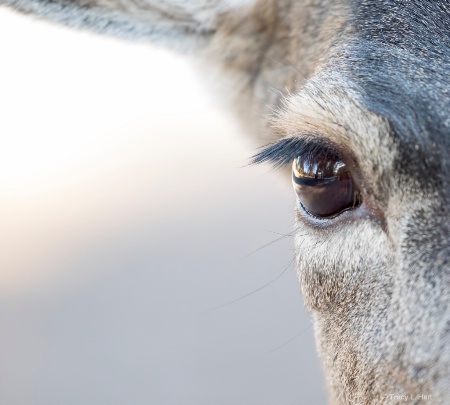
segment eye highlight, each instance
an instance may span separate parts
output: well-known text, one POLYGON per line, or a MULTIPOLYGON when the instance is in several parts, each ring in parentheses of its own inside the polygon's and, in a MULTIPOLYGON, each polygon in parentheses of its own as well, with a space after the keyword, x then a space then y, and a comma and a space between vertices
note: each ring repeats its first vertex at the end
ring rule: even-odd
POLYGON ((360 193, 345 163, 337 156, 327 152, 315 149, 317 150, 300 155, 293 160, 293 172, 292 177, 294 189, 302 206, 306 212, 316 217, 322 218, 333 217, 346 210, 359 206, 361 202, 360 193))

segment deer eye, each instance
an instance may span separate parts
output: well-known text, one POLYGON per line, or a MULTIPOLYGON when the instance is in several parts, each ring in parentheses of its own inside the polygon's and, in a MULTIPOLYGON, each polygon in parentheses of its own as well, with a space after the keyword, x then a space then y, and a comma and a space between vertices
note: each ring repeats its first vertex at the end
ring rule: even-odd
POLYGON ((361 203, 360 194, 350 173, 345 163, 335 155, 320 151, 305 154, 294 159, 293 166, 293 186, 301 204, 306 211, 313 216, 322 218, 327 217, 332 217, 346 210, 357 207, 361 203))

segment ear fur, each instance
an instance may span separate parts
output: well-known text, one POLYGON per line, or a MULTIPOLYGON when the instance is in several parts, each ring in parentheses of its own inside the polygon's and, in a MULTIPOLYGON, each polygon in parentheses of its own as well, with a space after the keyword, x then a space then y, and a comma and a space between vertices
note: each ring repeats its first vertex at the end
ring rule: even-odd
POLYGON ((209 42, 209 38, 218 28, 218 19, 225 14, 241 11, 249 6, 255 0, 105 0, 0 0, 0 6, 5 5, 27 14, 31 14, 36 17, 57 22, 72 27, 89 29, 104 34, 142 41, 150 41, 183 51, 194 50, 209 42))

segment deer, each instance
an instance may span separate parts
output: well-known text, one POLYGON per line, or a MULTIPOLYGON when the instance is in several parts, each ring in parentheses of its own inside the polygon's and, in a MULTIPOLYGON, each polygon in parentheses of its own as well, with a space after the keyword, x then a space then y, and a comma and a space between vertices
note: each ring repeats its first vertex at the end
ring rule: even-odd
POLYGON ((165 46, 190 58, 209 80, 207 86, 224 98, 250 134, 265 146, 251 160, 253 164, 267 163, 288 169, 296 196, 294 236, 297 269, 305 304, 312 315, 317 348, 324 368, 331 404, 449 403, 450 393, 450 233, 449 227, 450 112, 450 2, 445 0, 103 0, 0 0, 0 5, 50 21, 107 35, 165 46))

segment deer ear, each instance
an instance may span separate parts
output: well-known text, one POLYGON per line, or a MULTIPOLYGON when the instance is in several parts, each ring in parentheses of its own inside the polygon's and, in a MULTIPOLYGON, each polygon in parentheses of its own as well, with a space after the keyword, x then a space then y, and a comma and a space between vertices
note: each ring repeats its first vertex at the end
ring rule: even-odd
POLYGON ((200 47, 208 42, 210 37, 217 29, 221 16, 246 8, 256 0, 0 0, 0 5, 5 5, 27 14, 73 27, 90 29, 105 34, 143 41, 150 41, 168 46, 180 50, 188 50, 200 47))

